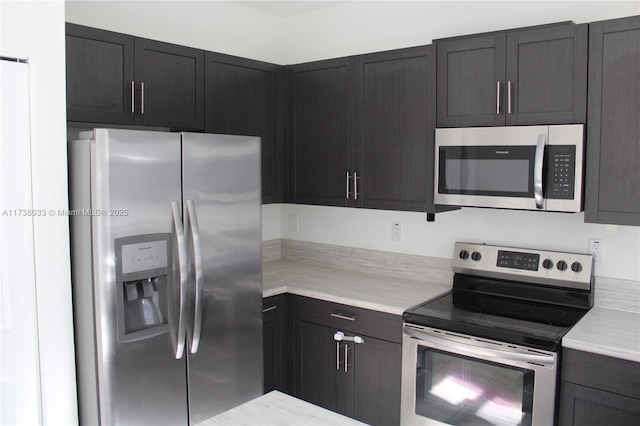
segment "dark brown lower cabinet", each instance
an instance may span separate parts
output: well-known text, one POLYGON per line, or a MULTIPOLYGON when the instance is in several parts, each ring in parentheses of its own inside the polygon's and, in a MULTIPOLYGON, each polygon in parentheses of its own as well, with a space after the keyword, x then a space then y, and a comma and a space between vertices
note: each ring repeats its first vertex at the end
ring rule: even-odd
POLYGON ((569 349, 564 349, 563 353, 560 394, 559 425, 592 426, 606 425, 627 426, 640 424, 640 363, 569 349))
POLYGON ((286 323, 285 318, 286 302, 285 295, 279 295, 263 299, 263 352, 264 374, 264 391, 265 393, 275 390, 286 392, 286 370, 284 366, 286 362, 285 340, 286 332, 286 323))
POLYGON ((561 412, 560 425, 590 426, 611 425, 622 426, 626 425, 633 426, 640 424, 640 400, 601 390, 562 381, 561 390, 561 404, 563 408, 561 412))
POLYGON ((293 297, 291 306, 294 344, 294 396, 372 425, 397 425, 400 421, 401 339, 401 317, 302 297, 293 297), (334 335, 341 331, 347 339, 336 341, 334 335), (362 343, 346 340, 355 336, 362 337, 362 343), (380 334, 376 335, 375 330, 379 330, 380 334))

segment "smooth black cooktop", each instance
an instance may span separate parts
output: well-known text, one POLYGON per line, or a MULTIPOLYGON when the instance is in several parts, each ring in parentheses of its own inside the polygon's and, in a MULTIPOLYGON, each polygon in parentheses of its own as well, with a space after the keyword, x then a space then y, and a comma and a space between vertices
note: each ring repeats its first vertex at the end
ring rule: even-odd
POLYGON ((562 337, 579 321, 588 309, 550 304, 533 301, 521 300, 457 290, 453 291, 438 298, 407 310, 403 315, 404 322, 511 343, 548 350, 558 351, 562 337))

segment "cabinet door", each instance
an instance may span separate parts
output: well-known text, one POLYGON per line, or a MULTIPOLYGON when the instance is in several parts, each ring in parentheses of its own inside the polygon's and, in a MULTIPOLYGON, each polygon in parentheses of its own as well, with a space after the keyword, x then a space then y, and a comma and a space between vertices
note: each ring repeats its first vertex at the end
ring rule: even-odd
POLYGON ((342 414, 347 414, 346 399, 346 375, 341 373, 344 367, 344 344, 336 342, 333 337, 335 329, 296 319, 294 323, 295 331, 294 396, 314 404, 342 414))
POLYGON ((363 335, 364 343, 354 345, 353 375, 353 414, 354 418, 370 425, 391 425, 400 424, 401 365, 401 344, 388 342, 363 335))
POLYGON ((439 42, 437 42, 437 127, 459 127, 504 125, 505 119, 502 95, 505 72, 505 33, 439 42))
POLYGON ((279 112, 278 97, 278 72, 282 67, 262 62, 214 53, 206 52, 205 59, 205 85, 206 89, 205 100, 205 131, 211 133, 260 136, 262 144, 262 197, 263 203, 279 202, 280 198, 280 178, 278 123, 279 112))
POLYGON ((562 381, 561 386, 561 391, 559 417, 559 426, 598 426, 606 424, 620 426, 635 426, 640 424, 640 400, 626 396, 562 381))
POLYGON ((263 299, 263 351, 264 373, 264 392, 267 393, 272 390, 286 391, 286 374, 284 366, 287 365, 285 349, 286 329, 286 300, 284 294, 263 299))
POLYGON ((140 101, 136 108, 138 114, 136 118, 136 124, 149 126, 158 126, 184 130, 200 130, 204 128, 204 51, 196 49, 140 38, 135 38, 135 69, 137 89, 140 94, 140 101))
POLYGON ((353 122, 353 62, 349 57, 293 66, 292 71, 292 137, 293 141, 292 160, 294 179, 291 198, 295 203, 340 206, 347 206, 347 172, 352 173, 350 158, 353 140, 352 130, 353 122))
POLYGON ((589 77, 586 180, 585 203, 585 222, 591 222, 628 225, 640 225, 640 154, 640 79, 640 16, 590 24, 589 47, 589 77))
POLYGON ((429 78, 434 77, 435 59, 433 45, 356 57, 356 124, 355 165, 354 169, 358 174, 358 199, 355 205, 370 208, 417 211, 425 211, 429 186, 433 186, 433 163, 427 163, 429 150, 434 150, 435 104, 435 93, 428 92, 435 85, 429 84, 429 78))
POLYGON ((118 124, 133 124, 135 115, 132 109, 133 96, 132 87, 134 76, 134 39, 132 36, 66 23, 66 77, 67 99, 67 121, 118 124))
POLYGON ((588 24, 578 25, 569 24, 550 28, 512 32, 507 34, 506 51, 507 59, 506 92, 506 125, 586 123, 587 60, 588 24))

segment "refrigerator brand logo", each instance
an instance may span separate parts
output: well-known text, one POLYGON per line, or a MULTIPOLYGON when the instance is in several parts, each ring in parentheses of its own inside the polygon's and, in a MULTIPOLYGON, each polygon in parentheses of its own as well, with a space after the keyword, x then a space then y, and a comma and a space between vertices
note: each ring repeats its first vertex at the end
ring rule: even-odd
POLYGON ((147 246, 145 247, 139 247, 138 250, 149 250, 153 248, 151 246, 147 246))
POLYGON ((511 152, 508 151, 495 151, 496 154, 507 155, 511 152))

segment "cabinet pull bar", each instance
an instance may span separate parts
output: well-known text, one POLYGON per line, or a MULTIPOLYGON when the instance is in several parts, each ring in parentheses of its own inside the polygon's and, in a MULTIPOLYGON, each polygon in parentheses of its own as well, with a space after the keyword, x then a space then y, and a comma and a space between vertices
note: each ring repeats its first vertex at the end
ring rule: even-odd
POLYGON ((507 110, 508 114, 512 114, 512 83, 513 82, 509 81, 507 83, 507 110))
POLYGON ((330 316, 334 318, 351 321, 356 321, 356 318, 352 316, 348 316, 343 314, 337 313, 331 313, 330 316))
POLYGON ((357 200, 358 198, 358 188, 357 190, 358 184, 358 179, 357 172, 354 172, 354 200, 357 200))
POLYGON ((144 82, 141 82, 141 114, 144 114, 145 94, 144 89, 144 82))
POLYGON ((272 307, 265 308, 261 311, 264 313, 275 310, 276 308, 277 310, 277 306, 270 306, 272 307))
POLYGON ((340 354, 340 342, 338 341, 336 341, 336 370, 339 370, 340 368, 340 360, 339 362, 340 354))
POLYGON ((131 113, 134 113, 135 115, 135 81, 131 81, 131 113))
POLYGON ((350 190, 349 192, 350 186, 350 172, 346 172, 346 199, 348 200, 350 197, 350 190))
POLYGON ((496 88, 496 114, 498 114, 499 115, 501 110, 501 106, 500 97, 501 99, 500 92, 501 92, 500 87, 500 81, 497 81, 496 88))
POLYGON ((344 366, 344 370, 346 374, 348 371, 348 344, 345 344, 345 353, 344 366))

